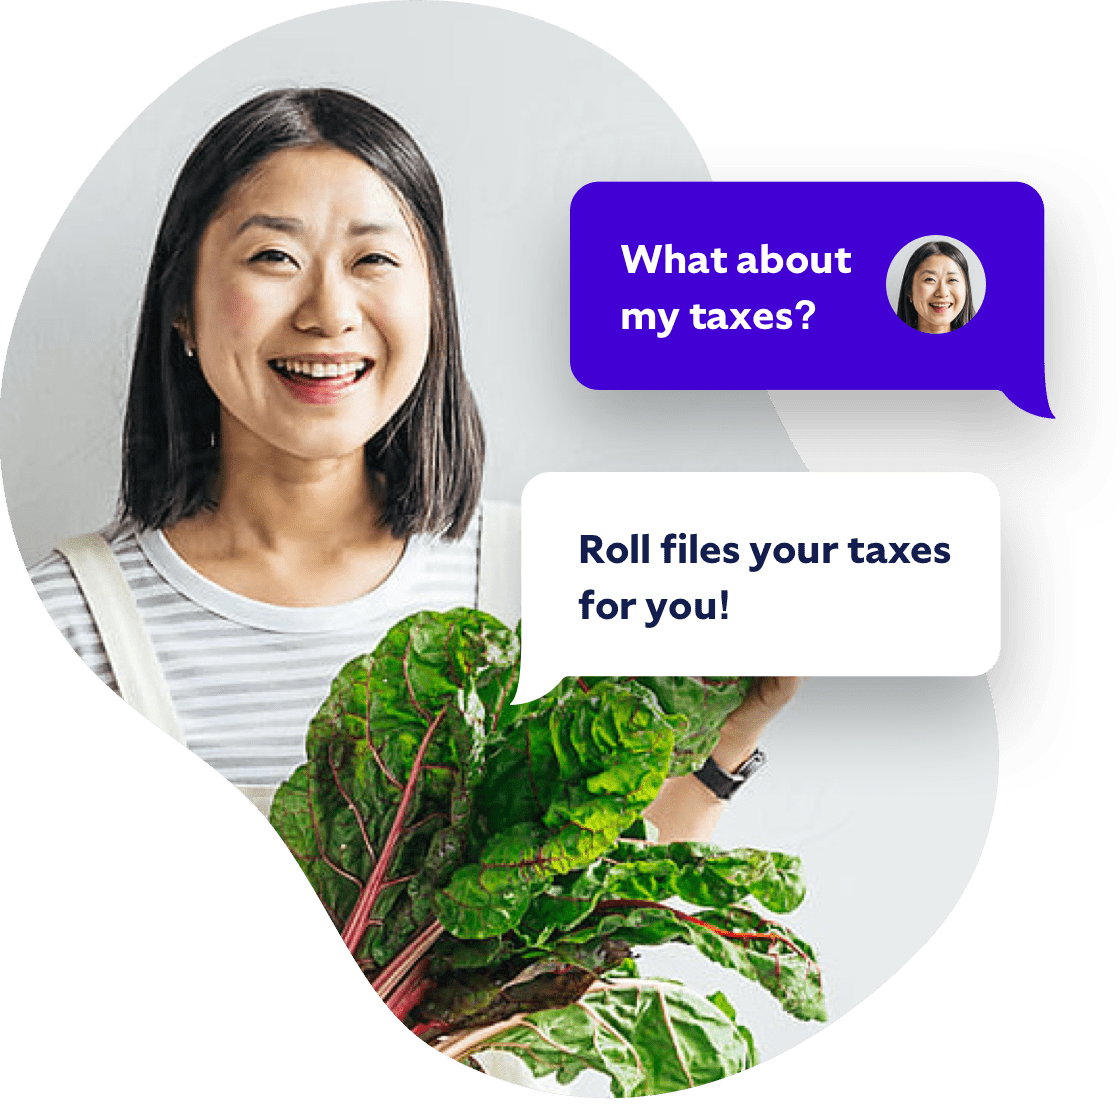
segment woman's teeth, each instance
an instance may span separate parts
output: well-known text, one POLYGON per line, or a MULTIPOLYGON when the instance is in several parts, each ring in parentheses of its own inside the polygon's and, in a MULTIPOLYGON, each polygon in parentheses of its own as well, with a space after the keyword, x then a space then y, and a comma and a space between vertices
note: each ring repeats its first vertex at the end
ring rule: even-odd
POLYGON ((366 368, 367 362, 362 360, 335 363, 309 362, 287 359, 276 359, 269 363, 276 369, 291 374, 315 379, 357 376, 366 368))

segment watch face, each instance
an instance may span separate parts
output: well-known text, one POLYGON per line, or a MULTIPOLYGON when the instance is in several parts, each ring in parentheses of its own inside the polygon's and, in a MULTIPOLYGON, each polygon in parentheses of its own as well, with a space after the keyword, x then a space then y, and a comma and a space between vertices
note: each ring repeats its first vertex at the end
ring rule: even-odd
POLYGON ((756 749, 739 765, 738 765, 732 774, 732 778, 747 779, 766 763, 766 754, 760 749, 756 749))

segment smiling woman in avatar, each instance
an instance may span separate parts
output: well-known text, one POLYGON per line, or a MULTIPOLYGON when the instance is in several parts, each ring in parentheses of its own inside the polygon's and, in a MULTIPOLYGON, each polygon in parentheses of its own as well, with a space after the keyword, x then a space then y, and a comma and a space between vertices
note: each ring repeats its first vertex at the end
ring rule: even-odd
POLYGON ((947 241, 928 241, 919 246, 910 257, 902 277, 896 311, 899 318, 913 328, 927 334, 946 334, 963 326, 972 319, 975 313, 970 286, 967 260, 959 248, 947 241))

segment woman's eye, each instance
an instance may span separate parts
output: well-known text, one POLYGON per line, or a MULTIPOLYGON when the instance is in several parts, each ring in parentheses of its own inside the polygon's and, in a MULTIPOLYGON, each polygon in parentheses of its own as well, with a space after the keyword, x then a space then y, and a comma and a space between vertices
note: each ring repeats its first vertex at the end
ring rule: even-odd
POLYGON ((396 267, 398 263, 395 259, 383 253, 375 252, 363 256, 358 261, 358 265, 387 266, 396 267))
POLYGON ((267 264, 281 264, 288 263, 295 264, 294 260, 288 254, 283 251, 278 249, 271 248, 262 250, 255 254, 250 260, 254 263, 260 262, 267 264))

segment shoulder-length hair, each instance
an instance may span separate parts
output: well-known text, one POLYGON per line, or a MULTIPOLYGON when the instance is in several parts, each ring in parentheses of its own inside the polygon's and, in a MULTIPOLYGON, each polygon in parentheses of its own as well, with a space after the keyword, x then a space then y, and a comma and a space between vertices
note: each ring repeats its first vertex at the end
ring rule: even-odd
POLYGON ((966 291, 964 307, 950 323, 950 330, 960 329, 974 317, 975 311, 973 303, 967 259, 961 250, 950 242, 930 240, 924 243, 915 250, 907 263, 900 286, 896 310, 897 316, 914 329, 919 329, 919 317, 911 298, 912 282, 920 264, 932 256, 944 255, 957 265, 965 279, 966 291))
POLYGON ((366 468, 384 479, 386 494, 382 520, 397 538, 427 532, 458 538, 468 526, 480 495, 484 442, 481 420, 462 366, 458 323, 439 184, 413 137, 394 119, 357 96, 330 88, 276 90, 261 94, 225 116, 197 144, 178 175, 158 232, 142 302, 123 433, 120 521, 148 529, 165 527, 214 505, 211 491, 219 460, 219 404, 195 360, 188 357, 176 327, 190 322, 199 248, 204 231, 236 184, 273 152, 296 147, 332 144, 362 160, 393 190, 418 229, 425 253, 431 289, 429 349, 416 387, 395 414, 365 446, 366 468))

